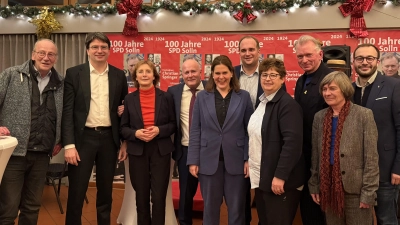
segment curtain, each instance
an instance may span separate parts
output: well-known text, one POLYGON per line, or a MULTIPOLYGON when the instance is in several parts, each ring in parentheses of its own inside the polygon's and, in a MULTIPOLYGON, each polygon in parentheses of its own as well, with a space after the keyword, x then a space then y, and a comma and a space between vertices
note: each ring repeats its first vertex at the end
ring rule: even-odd
MULTIPOLYGON (((33 34, 5 34, 0 36, 0 52, 1 56, 0 61, 0 72, 4 71, 6 68, 21 64, 31 58, 32 52, 37 37, 33 34)), ((86 57, 85 42, 86 34, 52 34, 51 38, 55 43, 58 49, 58 60, 54 67, 60 75, 65 76, 66 69, 86 62, 86 57)))

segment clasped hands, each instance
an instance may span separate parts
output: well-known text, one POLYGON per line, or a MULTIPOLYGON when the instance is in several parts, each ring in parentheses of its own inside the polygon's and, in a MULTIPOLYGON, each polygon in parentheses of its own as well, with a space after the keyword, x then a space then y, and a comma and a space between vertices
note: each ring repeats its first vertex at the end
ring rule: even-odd
POLYGON ((138 129, 135 133, 135 137, 143 141, 148 142, 155 138, 159 133, 160 132, 158 127, 156 126, 152 126, 147 128, 142 129, 138 129))

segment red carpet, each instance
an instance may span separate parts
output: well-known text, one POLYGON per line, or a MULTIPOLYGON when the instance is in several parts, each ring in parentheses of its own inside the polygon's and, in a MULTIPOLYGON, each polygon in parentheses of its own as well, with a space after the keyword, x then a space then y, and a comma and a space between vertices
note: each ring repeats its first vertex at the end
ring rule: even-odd
MULTIPOLYGON (((179 186, 179 182, 177 179, 173 179, 175 180, 172 180, 172 193, 174 208, 177 209, 179 208, 179 192, 180 194, 179 186)), ((199 185, 195 196, 194 199, 193 206, 193 210, 195 211, 203 211, 204 205, 203 200, 201 194, 200 187, 199 185)))

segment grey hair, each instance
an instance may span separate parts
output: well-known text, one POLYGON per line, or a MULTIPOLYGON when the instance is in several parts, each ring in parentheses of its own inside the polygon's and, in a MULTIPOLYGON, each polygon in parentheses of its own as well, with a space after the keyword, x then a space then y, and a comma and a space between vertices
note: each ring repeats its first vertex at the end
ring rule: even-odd
POLYGON ((308 42, 313 42, 315 44, 317 52, 318 51, 320 51, 322 46, 322 43, 320 41, 313 37, 309 35, 303 35, 295 42, 294 46, 296 50, 298 48, 296 47, 303 45, 308 42))
POLYGON ((400 63, 400 59, 398 55, 397 57, 397 54, 393 52, 388 52, 390 53, 383 54, 381 58, 380 59, 382 63, 385 59, 395 58, 396 59, 398 63, 400 63))

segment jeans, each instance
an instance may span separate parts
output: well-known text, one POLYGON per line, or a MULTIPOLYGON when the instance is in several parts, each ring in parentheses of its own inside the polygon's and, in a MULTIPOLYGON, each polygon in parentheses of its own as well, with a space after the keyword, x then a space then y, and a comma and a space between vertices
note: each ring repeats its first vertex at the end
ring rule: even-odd
POLYGON ((397 203, 399 192, 399 186, 397 185, 393 185, 389 182, 380 182, 378 191, 377 192, 377 206, 375 206, 375 210, 376 214, 377 222, 378 225, 398 225, 397 214, 397 203))
POLYGON ((37 225, 38 216, 41 205, 41 200, 47 171, 49 162, 49 156, 45 153, 28 152, 25 157, 23 156, 11 156, 11 157, 6 167, 0 187, 0 225, 14 225, 14 221, 18 215, 18 210, 20 210, 19 219, 19 224, 26 225, 37 225))

